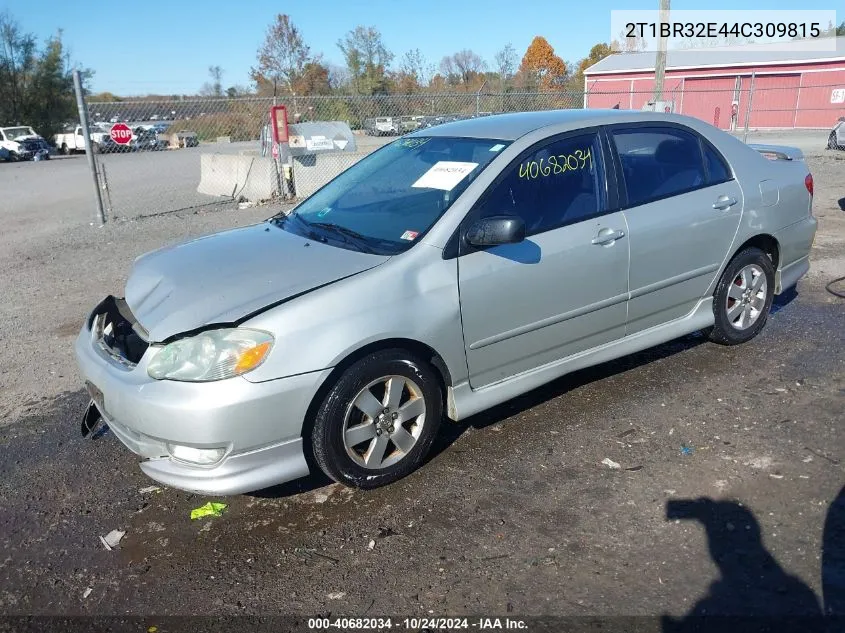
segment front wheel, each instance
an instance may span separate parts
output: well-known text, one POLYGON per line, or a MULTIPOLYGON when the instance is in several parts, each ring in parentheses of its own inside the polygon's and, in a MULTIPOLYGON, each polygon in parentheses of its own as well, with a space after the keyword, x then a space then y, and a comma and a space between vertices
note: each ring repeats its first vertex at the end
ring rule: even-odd
POLYGON ((827 149, 838 149, 836 133, 835 132, 831 132, 828 139, 827 145, 827 149))
POLYGON ((756 336, 764 326, 773 300, 775 271, 773 263, 767 254, 758 248, 750 247, 737 254, 728 265, 718 283, 714 296, 714 315, 715 323, 710 335, 711 340, 721 344, 734 345, 746 342, 756 336))
POLYGON ((325 474, 341 484, 367 489, 389 484, 405 476, 417 468, 425 458, 437 433, 442 416, 443 396, 437 376, 431 366, 403 350, 387 350, 370 354, 349 367, 340 377, 325 397, 315 416, 311 437, 315 461, 325 474))

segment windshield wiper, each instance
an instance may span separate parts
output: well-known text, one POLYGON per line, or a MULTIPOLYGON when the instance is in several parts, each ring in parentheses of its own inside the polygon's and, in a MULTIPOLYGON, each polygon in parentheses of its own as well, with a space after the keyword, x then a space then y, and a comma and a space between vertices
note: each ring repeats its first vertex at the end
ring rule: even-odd
POLYGON ((305 237, 319 241, 323 241, 325 240, 312 229, 313 223, 303 218, 296 212, 293 211, 287 214, 281 213, 270 218, 270 221, 278 225, 280 225, 289 220, 294 219, 301 223, 306 228, 305 233, 305 237))
MULTIPOLYGON (((375 252, 370 245, 370 238, 350 228, 334 223, 323 223, 319 222, 315 223, 308 222, 309 227, 318 227, 322 229, 326 229, 347 238, 347 243, 354 244, 371 254, 375 252)), ((304 223, 306 221, 300 218, 304 223)))

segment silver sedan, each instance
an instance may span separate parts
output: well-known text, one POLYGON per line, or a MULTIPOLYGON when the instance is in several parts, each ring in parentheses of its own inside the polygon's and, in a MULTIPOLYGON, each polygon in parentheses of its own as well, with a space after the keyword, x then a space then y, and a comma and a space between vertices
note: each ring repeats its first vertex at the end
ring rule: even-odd
POLYGON ((208 494, 238 494, 304 476, 316 468, 343 484, 369 488, 395 481, 422 464, 443 419, 459 421, 570 372, 702 330, 721 345, 747 342, 762 330, 774 296, 792 286, 806 273, 817 223, 812 213, 813 180, 799 150, 781 146, 751 147, 697 119, 644 112, 574 110, 507 114, 455 122, 409 134, 371 154, 284 215, 148 253, 136 260, 122 298, 109 296, 90 313, 75 344, 78 362, 92 399, 82 423, 86 434, 104 419, 117 437, 140 458, 142 471, 163 484, 208 494))

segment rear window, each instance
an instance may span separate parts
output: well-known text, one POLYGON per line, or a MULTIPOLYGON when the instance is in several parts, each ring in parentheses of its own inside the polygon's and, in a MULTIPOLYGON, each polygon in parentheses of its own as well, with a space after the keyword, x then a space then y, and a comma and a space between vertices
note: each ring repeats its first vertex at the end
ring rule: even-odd
POLYGON ((705 158, 707 164, 708 176, 708 180, 709 184, 716 184, 728 181, 732 178, 730 171, 726 163, 720 154, 705 142, 703 145, 705 158))
POLYGON ((709 185, 699 139, 695 134, 675 128, 639 128, 613 130, 613 137, 621 164, 629 207, 694 190, 709 185))

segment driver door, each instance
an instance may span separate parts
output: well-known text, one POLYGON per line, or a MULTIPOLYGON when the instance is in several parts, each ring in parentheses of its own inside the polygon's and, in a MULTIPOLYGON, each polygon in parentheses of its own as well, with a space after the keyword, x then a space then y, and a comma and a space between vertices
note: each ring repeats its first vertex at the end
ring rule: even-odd
POLYGON ((628 238, 624 215, 616 209, 615 184, 608 189, 604 144, 598 129, 546 139, 523 154, 500 174, 466 219, 462 231, 478 218, 503 215, 518 215, 526 225, 526 238, 523 242, 476 249, 461 241, 458 268, 462 321, 471 388, 480 388, 625 336, 628 283, 628 238))

